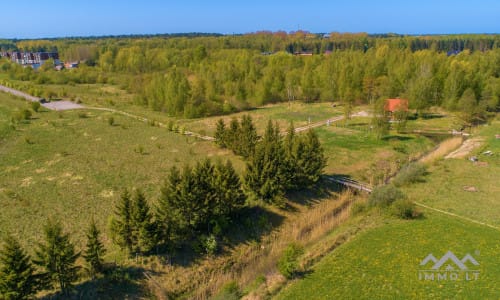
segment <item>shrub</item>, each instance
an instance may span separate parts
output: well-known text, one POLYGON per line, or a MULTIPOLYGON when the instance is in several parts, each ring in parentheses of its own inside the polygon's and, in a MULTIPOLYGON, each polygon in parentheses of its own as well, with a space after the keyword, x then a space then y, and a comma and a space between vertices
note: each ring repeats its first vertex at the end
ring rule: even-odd
POLYGON ((299 256, 303 254, 304 251, 301 245, 294 243, 290 243, 287 247, 279 260, 277 264, 278 269, 282 275, 289 279, 294 278, 299 270, 299 265, 298 260, 299 256))
POLYGON ((107 120, 109 125, 112 126, 113 126, 115 122, 113 117, 112 116, 107 119, 109 120, 107 120))
POLYGON ((38 102, 36 101, 31 103, 31 107, 34 112, 38 112, 41 106, 42 105, 38 102))
POLYGON ((370 206, 379 206, 386 207, 391 205, 395 201, 401 199, 405 199, 405 194, 399 189, 390 183, 389 185, 380 186, 373 189, 372 193, 370 194, 369 201, 370 206))
POLYGON ((411 163, 404 166, 403 167, 398 174, 393 180, 393 184, 398 187, 408 185, 419 181, 426 173, 426 169, 424 165, 420 163, 411 163))
POLYGON ((205 238, 204 242, 204 246, 206 253, 210 255, 214 255, 217 251, 218 247, 218 245, 216 237, 213 234, 205 238))
POLYGON ((417 210, 416 205, 412 202, 408 200, 396 200, 392 205, 392 214, 402 219, 415 219, 421 217, 421 212, 417 210))
POLYGON ((84 112, 79 112, 78 115, 79 118, 87 118, 87 114, 84 112))
POLYGON ((366 210, 366 204, 363 202, 355 202, 351 207, 351 214, 356 215, 360 214, 366 210))
POLYGON ((232 281, 228 283, 222 288, 222 289, 219 294, 218 294, 213 298, 211 299, 216 300, 235 300, 239 299, 243 296, 240 290, 238 285, 236 281, 232 281))

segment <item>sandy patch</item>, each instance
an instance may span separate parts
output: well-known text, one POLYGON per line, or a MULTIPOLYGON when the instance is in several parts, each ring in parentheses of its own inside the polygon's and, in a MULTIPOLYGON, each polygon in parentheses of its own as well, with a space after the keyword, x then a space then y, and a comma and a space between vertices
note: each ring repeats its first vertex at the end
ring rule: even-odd
POLYGON ((114 196, 114 191, 112 190, 104 190, 98 195, 104 198, 110 198, 114 196))
POLYGON ((153 136, 152 135, 151 140, 156 141, 158 138, 159 137, 153 136))
POLYGON ((72 176, 71 179, 73 181, 78 181, 83 180, 83 176, 79 175, 75 175, 77 176, 72 176))
POLYGON ((479 138, 471 138, 462 143, 462 144, 459 148, 445 156, 445 159, 454 158, 463 158, 470 154, 471 151, 478 147, 482 144, 483 140, 479 138))
POLYGON ((19 168, 19 166, 8 166, 5 168, 5 172, 7 173, 18 170, 19 168))
POLYGON ((51 160, 46 162, 47 166, 51 166, 61 161, 62 159, 60 158, 56 158, 58 159, 51 160))
POLYGON ((66 172, 62 174, 61 177, 66 178, 74 176, 73 175, 73 174, 69 172, 66 172))
POLYGON ((47 179, 45 180, 52 181, 53 181, 57 178, 53 176, 49 176, 45 178, 47 179))
POLYGON ((26 160, 21 163, 23 164, 27 164, 33 162, 33 161, 31 158, 30 160, 26 160))
POLYGON ((35 173, 40 174, 46 172, 46 169, 44 168, 38 168, 40 169, 35 169, 35 173))
POLYGON ((26 187, 30 186, 33 182, 33 178, 31 177, 27 177, 23 179, 22 180, 20 186, 22 187, 26 187))
POLYGON ((84 132, 83 135, 84 137, 88 137, 90 135, 86 132, 84 132))

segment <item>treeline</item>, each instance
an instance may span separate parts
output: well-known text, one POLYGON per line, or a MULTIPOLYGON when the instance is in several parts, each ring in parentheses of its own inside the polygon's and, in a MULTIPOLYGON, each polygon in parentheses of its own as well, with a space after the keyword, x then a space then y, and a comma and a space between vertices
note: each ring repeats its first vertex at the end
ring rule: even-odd
POLYGON ((78 252, 70 239, 69 233, 65 233, 61 224, 49 219, 43 229, 43 241, 38 243, 34 251, 34 259, 25 251, 17 239, 8 235, 3 242, 3 246, 0 250, 0 299, 32 299, 38 291, 59 289, 64 297, 68 297, 74 288, 73 283, 79 279, 81 266, 77 265, 77 260, 81 255, 85 262, 84 266, 89 276, 93 278, 104 270, 103 258, 105 250, 100 238, 100 232, 92 221, 87 231, 87 242, 83 253, 78 252))
POLYGON ((241 122, 233 117, 227 129, 222 119, 217 122, 217 127, 215 137, 219 147, 232 149, 235 154, 243 156, 246 160, 245 186, 249 189, 254 196, 269 203, 282 204, 284 195, 287 191, 305 189, 309 188, 318 182, 326 164, 322 147, 317 136, 313 130, 308 130, 305 135, 296 135, 294 127, 292 122, 285 136, 281 133, 278 125, 269 121, 264 134, 260 140, 249 115, 243 115, 241 122))
POLYGON ((245 204, 246 198, 238 175, 229 161, 224 164, 220 162, 213 164, 209 159, 196 164, 193 168, 186 165, 182 171, 173 166, 161 190, 161 194, 153 210, 151 209, 142 192, 137 190, 133 198, 126 190, 122 195, 110 227, 113 241, 123 249, 132 254, 170 253, 179 247, 188 246, 205 251, 212 254, 217 250, 217 241, 231 223, 233 215, 245 204))
MULTIPOLYGON (((190 38, 186 37, 139 39, 103 39, 94 44, 87 40, 38 41, 42 44, 54 43, 64 56, 87 61, 79 70, 66 70, 59 72, 48 70, 36 72, 27 68, 20 68, 4 62, 0 68, 14 79, 29 80, 39 83, 115 83, 135 94, 136 103, 170 115, 188 118, 224 114, 270 103, 293 100, 314 101, 343 101, 347 108, 357 104, 372 103, 378 99, 400 97, 408 98, 411 108, 423 111, 433 106, 440 106, 452 111, 467 112, 471 105, 475 107, 475 119, 483 119, 486 112, 499 110, 500 86, 500 49, 497 35, 468 35, 420 37, 406 36, 371 37, 365 34, 331 34, 326 37, 304 32, 287 33, 283 32, 262 32, 250 35, 190 38), (296 52, 313 52, 312 56, 292 55, 296 52)), ((37 41, 22 41, 21 47, 36 47, 37 41)))

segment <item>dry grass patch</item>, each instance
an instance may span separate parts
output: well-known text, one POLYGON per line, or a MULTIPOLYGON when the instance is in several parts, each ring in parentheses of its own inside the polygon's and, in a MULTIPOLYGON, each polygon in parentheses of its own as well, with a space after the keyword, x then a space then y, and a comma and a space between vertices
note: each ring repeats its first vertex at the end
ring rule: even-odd
POLYGON ((454 137, 444 141, 434 150, 420 159, 420 162, 429 164, 432 163, 437 160, 442 158, 449 153, 456 149, 462 144, 463 138, 461 137, 454 137))

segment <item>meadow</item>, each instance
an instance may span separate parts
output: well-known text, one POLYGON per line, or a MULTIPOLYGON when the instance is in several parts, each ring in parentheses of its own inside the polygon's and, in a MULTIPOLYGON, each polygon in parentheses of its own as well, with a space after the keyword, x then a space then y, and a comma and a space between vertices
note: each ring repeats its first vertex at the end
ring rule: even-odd
POLYGON ((170 168, 175 165, 181 167, 207 157, 218 159, 230 158, 238 170, 243 169, 243 163, 229 152, 218 148, 212 143, 202 141, 141 122, 118 114, 89 110, 78 110, 59 112, 43 110, 33 115, 32 120, 15 125, 15 131, 10 124, 10 117, 17 110, 30 107, 25 102, 5 94, 0 94, 0 203, 2 210, 0 217, 0 236, 9 233, 17 235, 26 245, 32 245, 40 238, 42 226, 49 216, 63 221, 65 227, 78 242, 82 243, 84 231, 91 218, 95 219, 100 228, 104 231, 108 217, 113 213, 115 204, 124 188, 138 188, 144 190, 149 199, 154 200, 170 168), (114 124, 108 123, 111 117, 114 124))
POLYGON ((500 273, 498 237, 500 231, 472 223, 463 222, 452 217, 429 211, 425 211, 426 218, 415 221, 389 220, 380 223, 379 227, 357 235, 354 239, 338 248, 318 263, 303 278, 296 281, 278 295, 276 299, 435 299, 498 299, 500 292, 496 287, 500 273), (452 251, 460 259, 469 253, 479 262, 480 279, 473 281, 427 281, 419 279, 420 262, 431 252, 438 259, 448 251, 452 251))
POLYGON ((329 254, 315 266, 305 272, 305 276, 294 281, 277 295, 276 299, 315 299, 338 298, 373 299, 498 299, 500 292, 496 287, 500 274, 498 237, 500 233, 498 210, 499 141, 495 137, 500 127, 497 119, 489 125, 479 127, 473 134, 483 140, 482 146, 473 150, 467 157, 458 159, 436 159, 428 164, 428 174, 422 181, 403 188, 409 200, 421 203, 444 212, 422 207, 417 208, 424 213, 423 218, 411 221, 400 220, 387 216, 386 212, 371 209, 365 214, 365 218, 375 220, 376 228, 365 230, 350 241, 329 254), (460 259, 469 253, 478 261, 480 274, 478 280, 440 281, 421 280, 419 277, 420 263, 430 252, 438 259, 448 251, 452 251, 460 259), (472 155, 477 155, 480 161, 473 163, 466 158, 472 155), (475 191, 465 190, 464 187, 475 187, 475 191), (487 150, 492 151, 493 155, 484 155, 487 150), (456 215, 449 215, 445 211, 456 215))

